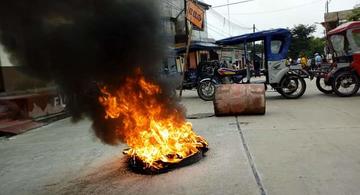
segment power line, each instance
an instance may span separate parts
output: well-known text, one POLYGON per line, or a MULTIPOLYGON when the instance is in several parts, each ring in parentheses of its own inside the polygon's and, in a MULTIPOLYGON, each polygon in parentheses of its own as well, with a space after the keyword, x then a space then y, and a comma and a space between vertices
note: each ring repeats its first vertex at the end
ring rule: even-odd
MULTIPOLYGON (((237 28, 243 30, 250 30, 253 28, 242 26, 240 25, 235 23, 228 19, 218 12, 212 9, 210 9, 208 13, 212 13, 216 16, 221 18, 225 23, 225 21, 230 25, 234 27, 232 28, 237 28)), ((229 33, 224 32, 223 29, 221 29, 217 27, 212 25, 208 22, 207 23, 209 30, 211 30, 213 32, 217 33, 217 34, 225 37, 230 36, 232 35, 229 33)), ((177 5, 168 0, 163 0, 162 2, 175 9, 179 11, 183 11, 184 10, 177 5)), ((231 5, 233 4, 237 4, 246 2, 251 1, 255 1, 253 0, 247 0, 241 2, 231 3, 231 5)))
POLYGON ((212 6, 212 8, 218 8, 227 6, 239 4, 249 2, 254 1, 256 0, 244 0, 246 1, 242 1, 233 3, 224 4, 222 5, 212 6))
MULTIPOLYGON (((238 32, 249 31, 253 29, 252 27, 246 27, 235 23, 222 15, 218 12, 213 9, 212 9, 207 13, 209 13, 218 18, 220 20, 218 21, 223 21, 223 25, 222 29, 223 31, 227 24, 228 25, 229 29, 228 33, 227 31, 228 36, 231 36, 232 34, 232 32, 238 32)), ((209 20, 208 23, 209 25, 209 20)))
POLYGON ((215 31, 222 33, 222 34, 227 36, 231 35, 226 32, 222 30, 224 29, 221 29, 208 23, 207 26, 213 29, 213 30, 217 30, 215 31))
POLYGON ((220 13, 212 9, 207 12, 211 14, 212 14, 217 17, 220 18, 222 19, 220 20, 224 20, 225 19, 228 23, 232 23, 232 24, 237 26, 241 28, 247 29, 251 27, 245 27, 237 24, 231 21, 226 17, 224 16, 220 13))
POLYGON ((273 13, 287 11, 299 8, 300 7, 302 7, 310 5, 314 3, 319 2, 319 3, 323 1, 324 0, 316 0, 303 4, 301 4, 299 5, 286 8, 279 9, 277 10, 267 11, 259 12, 243 13, 234 13, 230 15, 251 15, 262 14, 273 13))
MULTIPOLYGON (((223 37, 228 37, 233 35, 229 33, 224 31, 225 30, 224 28, 222 29, 213 25, 212 25, 209 23, 207 23, 207 25, 208 29, 214 32, 215 32, 223 37)), ((242 31, 243 32, 238 34, 241 34, 246 33, 242 31)), ((261 31, 260 30, 256 28, 257 31, 261 31)), ((249 33, 248 31, 247 33, 249 33)), ((252 29, 253 31, 253 28, 252 29)))
POLYGON ((179 11, 182 11, 184 9, 176 5, 168 0, 165 0, 161 2, 166 3, 170 6, 174 8, 179 11))
POLYGON ((219 28, 208 23, 208 25, 207 23, 208 27, 212 28, 214 31, 214 29, 218 32, 223 34, 221 35, 229 36, 231 35, 227 33, 221 29, 219 29, 219 28))
MULTIPOLYGON (((228 6, 227 4, 228 17, 229 22, 230 20, 230 11, 229 0, 227 0, 228 6)), ((231 26, 229 23, 229 34, 231 34, 231 26)))
POLYGON ((210 27, 208 29, 213 32, 214 32, 219 35, 221 35, 221 37, 227 37, 230 35, 227 35, 218 31, 213 29, 210 27))
POLYGON ((236 27, 240 29, 246 30, 250 30, 253 28, 251 27, 243 26, 233 22, 218 12, 212 9, 210 9, 208 13, 212 14, 217 17, 220 18, 221 18, 221 20, 227 21, 228 24, 234 26, 232 27, 236 27))

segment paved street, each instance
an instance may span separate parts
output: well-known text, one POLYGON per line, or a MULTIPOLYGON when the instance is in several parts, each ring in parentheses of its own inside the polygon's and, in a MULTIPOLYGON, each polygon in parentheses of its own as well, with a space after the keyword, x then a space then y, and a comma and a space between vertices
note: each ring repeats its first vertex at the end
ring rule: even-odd
MULTIPOLYGON (((360 119, 360 94, 350 98, 341 98, 331 95, 324 95, 315 88, 315 82, 311 82, 303 98, 296 100, 286 100, 274 92, 267 92, 267 112, 265 116, 212 117, 190 119, 196 132, 208 140, 210 149, 204 159, 195 164, 160 175, 148 176, 135 174, 127 169, 125 159, 121 152, 126 146, 113 147, 102 144, 95 138, 90 129, 90 122, 85 120, 73 125, 68 118, 8 139, 0 138, 0 194, 140 194, 269 194, 273 195, 340 194, 358 194, 360 190, 360 119)), ((195 91, 185 91, 183 101, 191 118, 213 113, 212 102, 205 102, 197 98, 195 91)))

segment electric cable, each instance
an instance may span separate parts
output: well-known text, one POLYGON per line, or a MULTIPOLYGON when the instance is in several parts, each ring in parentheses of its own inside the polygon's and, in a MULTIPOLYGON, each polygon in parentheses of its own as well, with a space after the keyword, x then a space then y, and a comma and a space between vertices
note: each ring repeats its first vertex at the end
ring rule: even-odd
POLYGON ((312 1, 307 3, 289 7, 276 10, 266 11, 258 12, 242 13, 233 13, 230 15, 251 15, 264 14, 280 12, 287 11, 299 8, 300 7, 302 7, 310 5, 317 2, 319 3, 323 1, 324 0, 314 0, 312 1))
POLYGON ((236 23, 230 20, 224 16, 220 13, 212 9, 210 9, 208 13, 211 14, 216 17, 221 18, 221 20, 223 20, 225 24, 226 22, 230 25, 234 27, 236 27, 240 29, 249 30, 253 28, 251 27, 243 26, 236 23))
POLYGON ((220 5, 214 6, 212 6, 212 8, 216 8, 228 6, 233 5, 244 3, 254 1, 256 0, 243 0, 245 1, 241 1, 227 4, 220 5))
POLYGON ((225 37, 229 37, 228 36, 218 32, 219 31, 214 30, 210 28, 209 27, 209 32, 213 32, 217 34, 218 36, 219 34, 221 38, 225 37))
POLYGON ((210 28, 214 31, 218 31, 216 32, 220 33, 225 36, 229 36, 231 35, 221 29, 217 28, 217 27, 212 25, 208 23, 207 25, 209 29, 210 28))
POLYGON ((166 3, 174 8, 179 11, 182 11, 184 9, 176 5, 168 0, 164 0, 161 2, 166 3))

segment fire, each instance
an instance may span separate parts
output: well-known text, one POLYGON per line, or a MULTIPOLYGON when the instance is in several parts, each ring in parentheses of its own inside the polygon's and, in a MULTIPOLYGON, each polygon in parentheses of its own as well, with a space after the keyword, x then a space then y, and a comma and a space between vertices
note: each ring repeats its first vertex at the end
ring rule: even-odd
POLYGON ((202 149, 207 148, 207 141, 203 138, 196 135, 192 128, 192 123, 186 122, 183 114, 180 109, 174 106, 174 108, 169 108, 169 99, 162 96, 162 91, 159 86, 147 80, 139 73, 135 78, 126 78, 126 84, 120 88, 115 90, 111 90, 106 86, 100 86, 102 94, 99 98, 100 104, 104 107, 106 112, 105 119, 118 119, 119 128, 115 130, 118 135, 121 136, 126 143, 131 148, 123 152, 131 157, 140 159, 145 165, 144 169, 148 168, 163 169, 165 164, 172 163, 178 163, 187 158, 197 153, 202 149))

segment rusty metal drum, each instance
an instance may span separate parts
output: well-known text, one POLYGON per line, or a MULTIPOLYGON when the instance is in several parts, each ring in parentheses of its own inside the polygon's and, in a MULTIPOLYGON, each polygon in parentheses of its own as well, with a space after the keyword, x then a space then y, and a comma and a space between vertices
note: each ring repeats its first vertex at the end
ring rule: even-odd
POLYGON ((233 115, 254 115, 259 114, 257 115, 265 114, 266 109, 265 88, 265 84, 223 84, 225 85, 220 85, 216 87, 215 96, 213 103, 214 103, 214 109, 216 116, 233 115))

